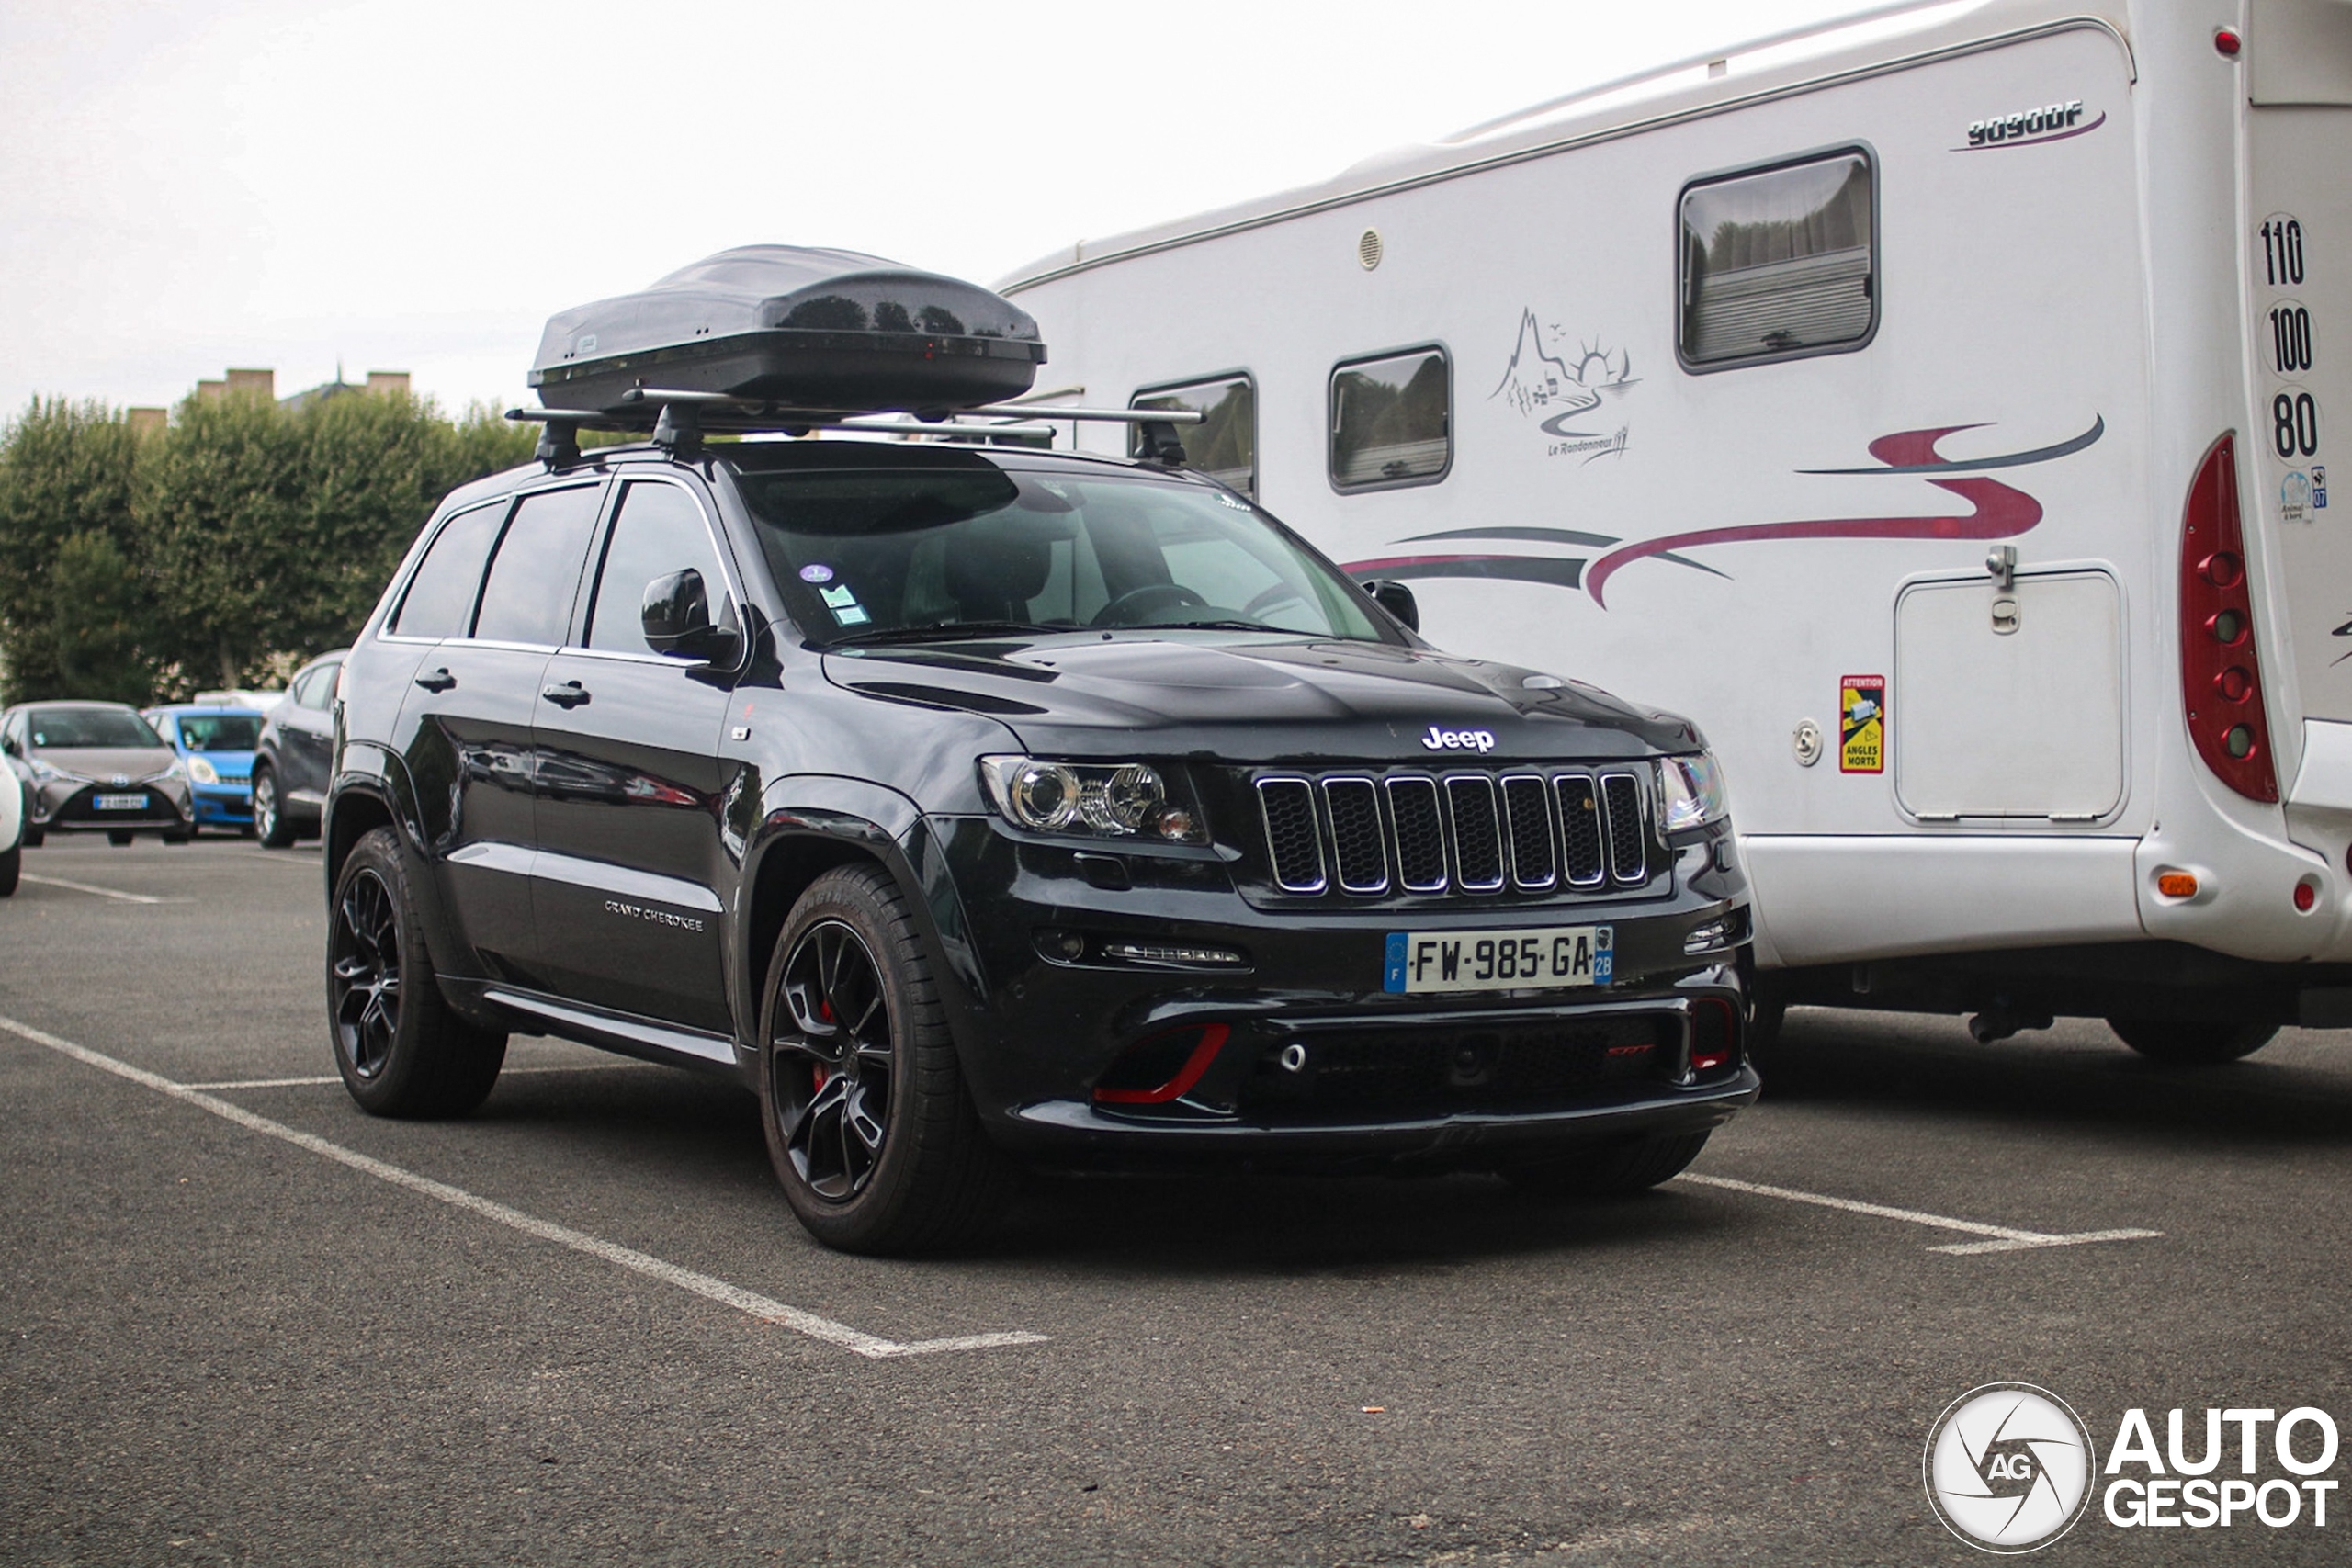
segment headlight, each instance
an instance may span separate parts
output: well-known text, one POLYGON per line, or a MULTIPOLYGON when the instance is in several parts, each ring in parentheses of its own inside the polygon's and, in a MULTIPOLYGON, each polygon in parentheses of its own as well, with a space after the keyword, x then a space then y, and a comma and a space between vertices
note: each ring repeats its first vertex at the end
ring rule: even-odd
POLYGON ((1068 763, 1020 756, 994 756, 980 759, 981 774, 991 802, 1012 824, 1028 830, 1197 844, 1208 842, 1205 826, 1197 809, 1171 801, 1165 782, 1155 769, 1142 762, 1068 763))
POLYGON ((175 759, 167 768, 157 773, 146 775, 138 781, 142 784, 152 784, 168 781, 185 781, 188 776, 188 771, 183 761, 175 759))
POLYGON ((82 776, 56 767, 38 758, 28 759, 28 768, 35 784, 59 782, 83 783, 91 782, 82 776))
POLYGON ((187 766, 188 775, 197 784, 214 785, 220 783, 220 776, 215 767, 205 758, 197 757, 187 760, 187 766))
POLYGON ((1659 765, 1664 830, 1669 834, 1697 828, 1722 818, 1728 813, 1721 770, 1712 753, 1664 759, 1659 765))

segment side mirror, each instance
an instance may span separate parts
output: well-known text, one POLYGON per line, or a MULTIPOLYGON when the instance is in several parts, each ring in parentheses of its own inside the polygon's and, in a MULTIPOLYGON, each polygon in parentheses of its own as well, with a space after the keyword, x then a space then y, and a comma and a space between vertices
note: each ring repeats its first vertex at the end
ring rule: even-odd
POLYGON ((0 750, 10 756, 19 755, 19 748, 14 734, 0 736, 0 750))
POLYGON ((1373 581, 1363 584, 1367 594, 1393 617, 1410 629, 1419 632, 1420 624, 1416 599, 1408 586, 1398 581, 1373 581))
POLYGON ((643 635, 649 647, 660 653, 717 663, 731 660, 739 648, 739 637, 732 627, 714 623, 705 581, 698 570, 687 569, 652 580, 647 586, 641 602, 640 617, 643 635))

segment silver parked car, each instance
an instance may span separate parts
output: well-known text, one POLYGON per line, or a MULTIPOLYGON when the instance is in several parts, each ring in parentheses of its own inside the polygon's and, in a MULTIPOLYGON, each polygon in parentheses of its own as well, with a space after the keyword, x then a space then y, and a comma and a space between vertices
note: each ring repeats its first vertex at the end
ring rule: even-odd
POLYGON ((24 830, 24 843, 37 847, 49 832, 103 831, 117 845, 129 844, 139 832, 159 833, 167 843, 187 843, 192 833, 192 801, 186 769, 174 749, 130 706, 115 703, 53 701, 19 705, 0 715, 0 748, 30 784, 31 810, 24 830))

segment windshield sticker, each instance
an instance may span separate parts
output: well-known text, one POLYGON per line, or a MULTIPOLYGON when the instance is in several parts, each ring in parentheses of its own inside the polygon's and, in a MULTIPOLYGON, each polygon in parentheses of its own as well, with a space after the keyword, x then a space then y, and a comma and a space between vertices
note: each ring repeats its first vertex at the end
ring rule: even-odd
POLYGON ((842 626, 865 624, 870 618, 866 611, 859 604, 852 589, 844 583, 820 589, 820 597, 842 626))
POLYGON ((1881 675, 1846 675, 1840 679, 1840 773, 1877 773, 1884 772, 1885 678, 1881 675))
POLYGON ((829 565, 818 563, 801 567, 798 574, 802 581, 813 584, 822 584, 831 581, 835 574, 829 565))

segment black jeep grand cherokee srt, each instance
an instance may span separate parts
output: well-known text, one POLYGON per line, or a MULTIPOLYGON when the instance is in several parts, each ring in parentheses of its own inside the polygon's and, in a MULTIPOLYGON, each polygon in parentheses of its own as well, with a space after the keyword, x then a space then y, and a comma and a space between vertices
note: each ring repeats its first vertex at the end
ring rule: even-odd
POLYGON ((1747 902, 1713 764, 1692 726, 1556 678, 1437 652, 1282 525, 1212 480, 1152 465, 1012 447, 834 440, 601 448, 468 486, 437 511, 348 656, 325 823, 334 1051, 351 1094, 379 1114, 461 1113, 489 1092, 514 1030, 733 1075, 758 1093, 774 1164, 798 1217, 830 1246, 902 1252, 962 1236, 999 1207, 1012 1166, 1202 1162, 1490 1168, 1556 1190, 1622 1191, 1665 1180, 1758 1089, 1741 1052, 1747 902))

